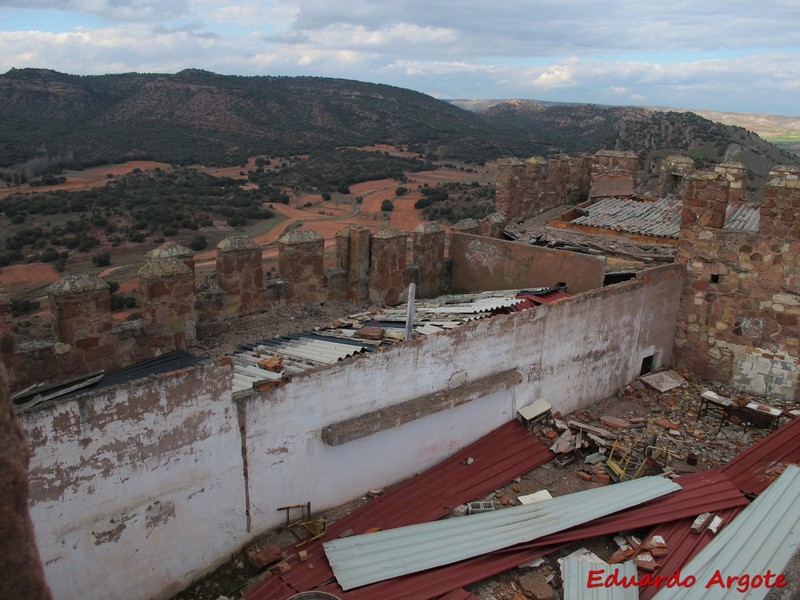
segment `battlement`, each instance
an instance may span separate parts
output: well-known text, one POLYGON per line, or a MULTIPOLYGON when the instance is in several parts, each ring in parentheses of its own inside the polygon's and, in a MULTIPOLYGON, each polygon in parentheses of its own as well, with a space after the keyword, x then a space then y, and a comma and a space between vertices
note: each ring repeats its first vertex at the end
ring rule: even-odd
POLYGON ((441 226, 429 223, 419 226, 410 237, 398 229, 383 230, 373 235, 364 227, 349 227, 336 234, 337 268, 324 270, 324 239, 312 230, 293 230, 278 240, 278 277, 264 278, 261 247, 243 234, 225 238, 216 247, 216 271, 196 285, 193 252, 172 242, 150 251, 138 273, 138 289, 141 320, 116 322, 111 315, 109 283, 92 274, 67 275, 50 286, 47 294, 54 340, 18 345, 14 337, 10 299, 0 295, 0 352, 9 369, 13 391, 35 383, 104 370, 111 370, 177 349, 186 349, 194 342, 197 325, 205 321, 229 319, 267 311, 276 306, 347 299, 389 305, 397 303, 410 282, 417 283, 418 297, 433 297, 445 291, 445 231, 441 226), (407 264, 409 246, 414 262, 407 264))
POLYGON ((533 157, 527 160, 507 159, 499 164, 496 179, 496 192, 495 209, 509 220, 517 220, 540 214, 552 208, 565 204, 577 204, 591 197, 629 195, 633 193, 635 179, 639 166, 639 160, 634 152, 603 150, 591 155, 581 155, 573 157, 561 154, 549 158, 533 157))

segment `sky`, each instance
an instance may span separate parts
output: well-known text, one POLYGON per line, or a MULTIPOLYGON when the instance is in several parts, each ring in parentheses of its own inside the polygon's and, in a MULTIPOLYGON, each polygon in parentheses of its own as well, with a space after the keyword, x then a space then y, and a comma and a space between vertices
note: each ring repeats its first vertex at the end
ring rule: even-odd
POLYGON ((301 0, 0 0, 0 74, 12 68, 36 67, 83 75, 129 72, 172 73, 191 67, 229 75, 298 75, 338 77, 410 88, 443 99, 519 99, 685 108, 800 116, 800 0, 647 0, 507 0, 501 3, 484 0, 301 0))

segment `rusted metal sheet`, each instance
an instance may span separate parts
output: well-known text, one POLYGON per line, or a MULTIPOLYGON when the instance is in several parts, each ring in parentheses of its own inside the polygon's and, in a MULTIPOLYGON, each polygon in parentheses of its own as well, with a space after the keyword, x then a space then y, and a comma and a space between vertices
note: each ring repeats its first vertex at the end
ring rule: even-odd
MULTIPOLYGON (((272 576, 242 595, 247 600, 285 600, 284 591, 288 588, 298 592, 316 589, 334 577, 323 552, 321 542, 338 538, 343 532, 362 533, 373 528, 386 529, 438 519, 458 505, 482 496, 507 483, 516 477, 548 461, 554 455, 517 421, 510 421, 423 473, 414 477, 390 492, 376 498, 347 517, 330 526, 322 539, 309 544, 304 548, 308 553, 308 560, 302 564, 294 555, 287 562, 291 569, 279 576, 272 576)), ((455 583, 435 595, 440 595, 458 587, 455 583)))

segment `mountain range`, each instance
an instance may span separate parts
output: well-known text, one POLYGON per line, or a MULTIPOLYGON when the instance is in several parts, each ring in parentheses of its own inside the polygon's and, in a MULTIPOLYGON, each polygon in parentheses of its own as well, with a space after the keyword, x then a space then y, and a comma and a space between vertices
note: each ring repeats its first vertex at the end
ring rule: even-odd
POLYGON ((763 177, 775 163, 800 165, 800 158, 768 142, 744 127, 719 123, 692 112, 632 107, 611 107, 592 104, 561 104, 522 100, 501 101, 484 107, 477 101, 441 101, 415 91, 385 85, 338 79, 310 77, 255 77, 225 76, 199 70, 187 70, 174 74, 127 74, 80 76, 39 69, 13 69, 0 76, 0 170, 35 165, 40 171, 61 166, 82 166, 133 159, 149 159, 182 164, 234 165, 243 163, 248 156, 282 156, 312 153, 344 146, 364 146, 380 143, 406 146, 430 159, 480 161, 511 155, 523 157, 537 154, 591 152, 601 149, 632 150, 640 156, 643 166, 669 153, 689 153, 702 167, 725 160, 742 160, 756 177, 763 177))

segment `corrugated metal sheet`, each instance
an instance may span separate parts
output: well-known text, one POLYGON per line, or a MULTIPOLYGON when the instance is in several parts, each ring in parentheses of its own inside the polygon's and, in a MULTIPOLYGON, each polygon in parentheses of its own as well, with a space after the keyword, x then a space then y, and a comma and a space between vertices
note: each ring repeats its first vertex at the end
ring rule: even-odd
POLYGON ((467 591, 462 588, 458 588, 445 595, 440 597, 439 600, 478 600, 474 595, 467 591))
POLYGON ((586 214, 571 221, 572 223, 644 235, 674 238, 678 237, 682 207, 682 200, 672 197, 668 197, 652 202, 648 202, 631 199, 613 198, 604 198, 587 207, 582 208, 586 214))
POLYGON ((760 208, 744 204, 734 205, 729 203, 726 213, 726 219, 724 225, 724 229, 743 231, 750 231, 754 232, 758 231, 760 219, 760 208))
MULTIPOLYGON (((258 382, 271 379, 280 379, 284 373, 267 372, 257 364, 260 359, 273 356, 282 357, 286 376, 318 366, 335 363, 358 353, 369 352, 380 346, 401 342, 407 311, 406 304, 397 307, 384 309, 376 314, 364 313, 341 319, 338 327, 323 328, 319 331, 283 336, 246 345, 232 355, 234 366, 233 392, 250 389, 258 382), (387 337, 382 340, 363 340, 356 337, 357 328, 368 325, 381 327, 387 330, 387 337)), ((435 299, 417 301, 414 319, 414 331, 423 335, 429 335, 456 328, 476 319, 487 318, 496 314, 514 312, 531 308, 536 305, 571 296, 558 287, 530 290, 505 290, 443 296, 435 299)))
MULTIPOLYGON (((646 540, 655 535, 659 535, 665 540, 668 551, 666 556, 657 558, 658 566, 653 573, 655 576, 662 575, 670 576, 685 565, 714 539, 714 534, 707 530, 697 533, 690 529, 694 521, 693 517, 659 525, 642 539, 646 540)), ((723 521, 723 527, 727 526, 742 510, 742 508, 734 508, 715 512, 723 521)), ((639 600, 650 600, 658 591, 658 587, 653 586, 640 589, 639 600)))
POLYGON ((344 600, 425 600, 436 597, 458 586, 463 586, 480 581, 539 557, 550 554, 574 542, 602 535, 614 534, 621 530, 629 530, 650 527, 667 519, 693 518, 702 512, 721 510, 727 507, 747 505, 748 501, 725 477, 716 472, 702 472, 684 476, 677 479, 683 489, 667 496, 647 503, 541 539, 535 542, 524 544, 450 565, 373 584, 345 592, 335 582, 320 589, 336 594, 344 600))
POLYGON ((730 575, 763 575, 768 569, 775 574, 781 573, 800 544, 800 504, 796 501, 800 492, 800 468, 790 464, 775 482, 774 482, 735 519, 726 527, 691 561, 681 569, 681 577, 694 576, 697 583, 689 588, 676 588, 662 589, 653 597, 657 600, 668 600, 673 599, 690 600, 723 599, 735 594, 737 598, 764 598, 769 590, 764 586, 753 588, 744 593, 738 593, 718 584, 708 585, 715 573, 721 574, 723 579, 730 575))
POLYGON ((542 537, 680 490, 680 485, 661 477, 647 477, 614 485, 578 492, 533 505, 521 506, 454 519, 421 524, 326 542, 323 547, 340 586, 345 590, 463 560, 542 537))
MULTIPOLYGON (((554 455, 515 419, 496 429, 425 472, 414 477, 387 493, 377 497, 353 513, 331 525, 322 540, 335 539, 345 531, 360 533, 373 528, 385 529, 438 519, 460 504, 482 497, 520 475, 550 460, 554 455), (473 459, 471 464, 467 464, 469 456, 473 459)), ((279 576, 273 576, 243 594, 247 600, 285 600, 289 596, 283 594, 286 588, 299 592, 317 589, 334 577, 323 551, 321 539, 305 545, 309 558, 304 564, 298 560, 295 547, 287 547, 289 571, 279 576)), ((432 597, 446 593, 462 585, 455 583, 440 587, 432 597)))
POLYGON ((720 472, 726 476, 741 490, 746 493, 760 494, 772 482, 767 472, 770 468, 783 464, 800 463, 800 419, 793 419, 769 435, 740 453, 721 468, 720 472))
POLYGON ((590 576, 592 582, 596 582, 598 576, 602 582, 616 570, 616 579, 634 579, 638 577, 637 567, 632 561, 611 565, 601 561, 597 562, 582 557, 578 551, 561 559, 561 572, 563 584, 563 600, 636 600, 639 596, 637 587, 621 587, 589 586, 590 576), (590 573, 590 571, 602 571, 602 573, 590 573))

